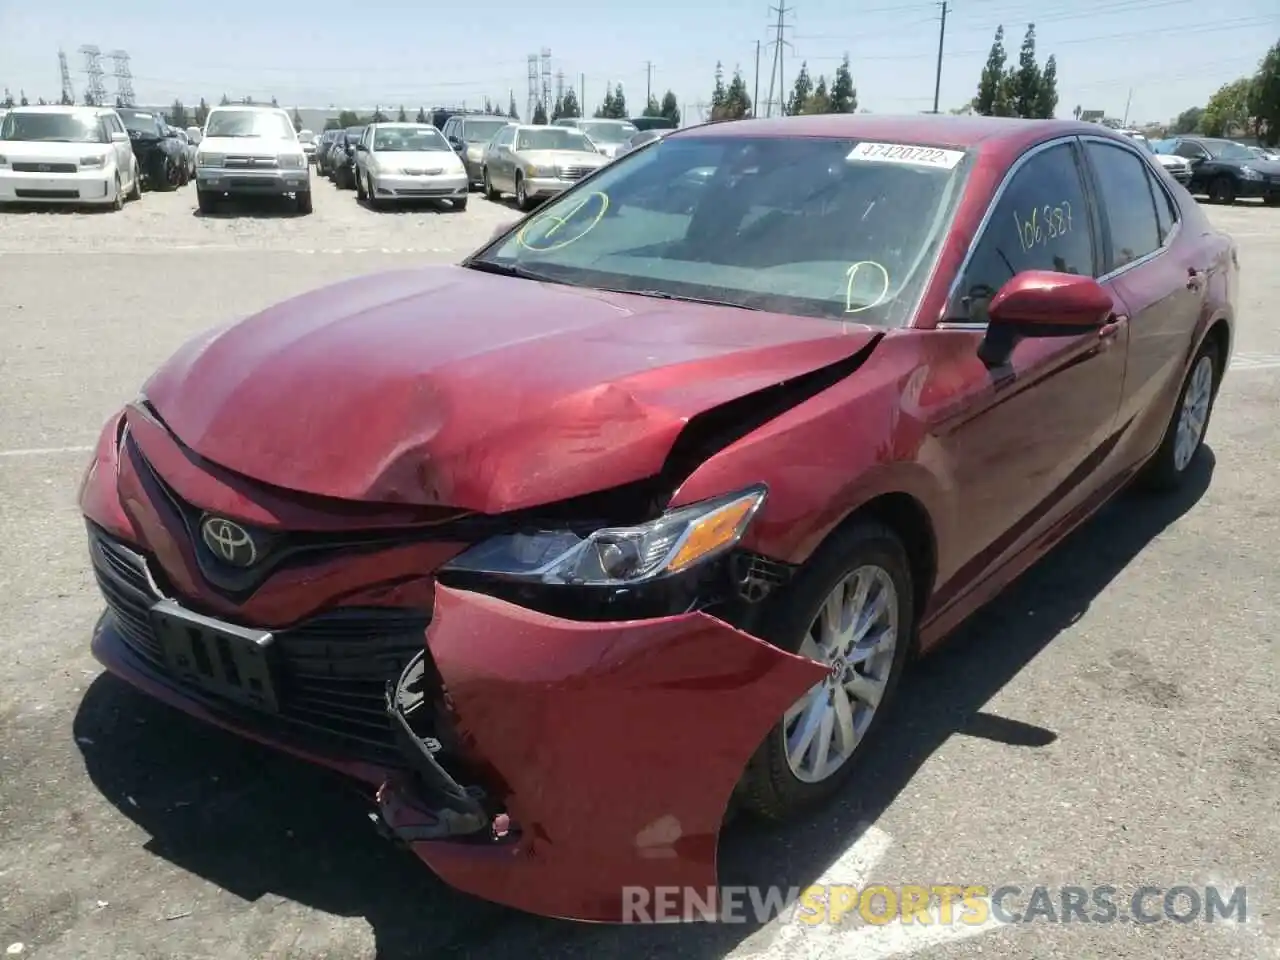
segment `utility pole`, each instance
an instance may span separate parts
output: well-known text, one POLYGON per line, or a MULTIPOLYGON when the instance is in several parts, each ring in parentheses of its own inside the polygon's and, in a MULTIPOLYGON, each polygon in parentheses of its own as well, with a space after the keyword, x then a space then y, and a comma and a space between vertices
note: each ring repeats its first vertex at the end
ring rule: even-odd
POLYGON ((785 16, 792 10, 786 6, 785 0, 780 0, 780 5, 769 9, 778 14, 775 26, 775 38, 771 45, 774 47, 774 59, 771 71, 768 102, 766 116, 771 118, 774 101, 775 83, 778 93, 779 114, 785 114, 781 100, 785 95, 783 48, 788 45, 784 32, 787 26, 785 16))
POLYGON ((1132 96, 1132 88, 1129 88, 1124 115, 1124 118, 1122 122, 1122 127, 1127 128, 1132 96))
POLYGON ((943 62, 946 22, 948 10, 948 0, 943 0, 940 4, 941 11, 939 40, 936 70, 934 99, 933 106, 933 113, 937 115, 939 111, 940 89, 943 62))
POLYGON ((759 81, 760 77, 759 73, 760 65, 761 41, 757 40, 756 42, 754 86, 752 114, 753 118, 758 116, 759 90, 759 81))
POLYGON ((585 73, 580 73, 578 105, 579 112, 579 116, 585 116, 585 73))
POLYGON ((646 109, 652 101, 652 86, 651 82, 652 78, 653 66, 652 61, 646 61, 646 109))

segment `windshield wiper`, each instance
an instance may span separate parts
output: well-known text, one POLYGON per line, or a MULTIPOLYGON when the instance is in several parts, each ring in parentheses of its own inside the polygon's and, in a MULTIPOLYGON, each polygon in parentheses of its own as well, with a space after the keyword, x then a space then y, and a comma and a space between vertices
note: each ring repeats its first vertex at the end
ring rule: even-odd
POLYGON ((472 260, 461 264, 466 268, 497 275, 532 280, 540 282, 561 283, 566 283, 567 281, 515 264, 500 264, 495 262, 483 260, 472 260))
POLYGON ((763 312, 763 308, 747 305, 742 303, 710 298, 706 298, 674 294, 665 291, 599 288, 606 292, 635 295, 659 299, 727 307, 757 312, 763 312))

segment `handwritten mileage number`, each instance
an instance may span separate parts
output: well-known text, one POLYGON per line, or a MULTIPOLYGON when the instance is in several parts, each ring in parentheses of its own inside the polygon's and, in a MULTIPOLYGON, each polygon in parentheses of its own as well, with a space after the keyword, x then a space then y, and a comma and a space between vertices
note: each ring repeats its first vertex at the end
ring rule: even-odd
POLYGON ((1046 205, 1033 209, 1029 218, 1015 210, 1013 214, 1020 243, 1023 251, 1027 252, 1038 246, 1046 246, 1051 241, 1071 232, 1073 228, 1072 211, 1070 203, 1064 200, 1057 206, 1046 205))

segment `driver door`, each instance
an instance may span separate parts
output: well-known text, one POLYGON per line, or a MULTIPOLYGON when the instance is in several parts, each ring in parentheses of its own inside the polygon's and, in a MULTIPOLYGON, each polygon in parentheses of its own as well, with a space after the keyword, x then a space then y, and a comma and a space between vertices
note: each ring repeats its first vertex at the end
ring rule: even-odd
POLYGON ((1129 337, 1127 308, 1111 284, 1103 281, 1116 306, 1107 326, 1061 336, 1029 336, 1017 342, 1005 364, 988 369, 976 354, 987 333, 986 306, 1001 286, 1022 270, 1045 270, 1099 277, 1103 268, 1102 245, 1081 149, 1074 137, 1030 148, 1008 177, 953 292, 947 315, 930 346, 937 359, 926 366, 920 390, 949 400, 936 406, 931 431, 937 441, 939 462, 949 465, 958 506, 952 540, 959 545, 953 570, 939 570, 939 608, 945 606, 1030 545, 1087 500, 1102 493, 1116 472, 1113 467, 1129 337))

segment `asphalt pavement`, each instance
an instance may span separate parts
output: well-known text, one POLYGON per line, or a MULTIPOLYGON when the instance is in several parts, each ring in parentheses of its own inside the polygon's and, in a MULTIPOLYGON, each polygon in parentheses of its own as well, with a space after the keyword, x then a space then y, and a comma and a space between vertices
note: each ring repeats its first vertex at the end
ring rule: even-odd
POLYGON ((1210 217, 1240 239, 1243 273, 1236 363, 1225 381, 1193 483, 1172 501, 1123 496, 987 609, 908 679, 889 734, 840 800, 805 823, 783 829, 736 823, 721 846, 725 883, 795 887, 824 884, 1019 887, 1004 900, 1004 919, 1022 913, 1042 885, 1056 909, 1023 922, 879 923, 855 909, 840 927, 809 926, 788 913, 776 921, 651 927, 587 926, 529 917, 455 893, 370 828, 365 800, 345 782, 186 719, 103 674, 87 651, 91 628, 103 608, 89 568, 76 490, 100 425, 179 344, 198 332, 341 277, 458 259, 518 214, 474 195, 465 214, 426 209, 377 214, 321 182, 310 218, 268 212, 199 217, 191 189, 148 196, 120 214, 0 213, 0 680, 0 949, 20 958, 118 960, 265 958, 402 960, 458 954, 490 958, 583 957, 962 958, 1280 958, 1280 706, 1280 502, 1275 494, 1280 445, 1280 208, 1209 207, 1210 217), (1147 897, 1155 922, 1132 919, 1128 895, 1142 887, 1246 892, 1247 920, 1165 917, 1160 893, 1147 897), (1061 887, 1115 886, 1120 907, 1115 921, 1062 920, 1061 887))

